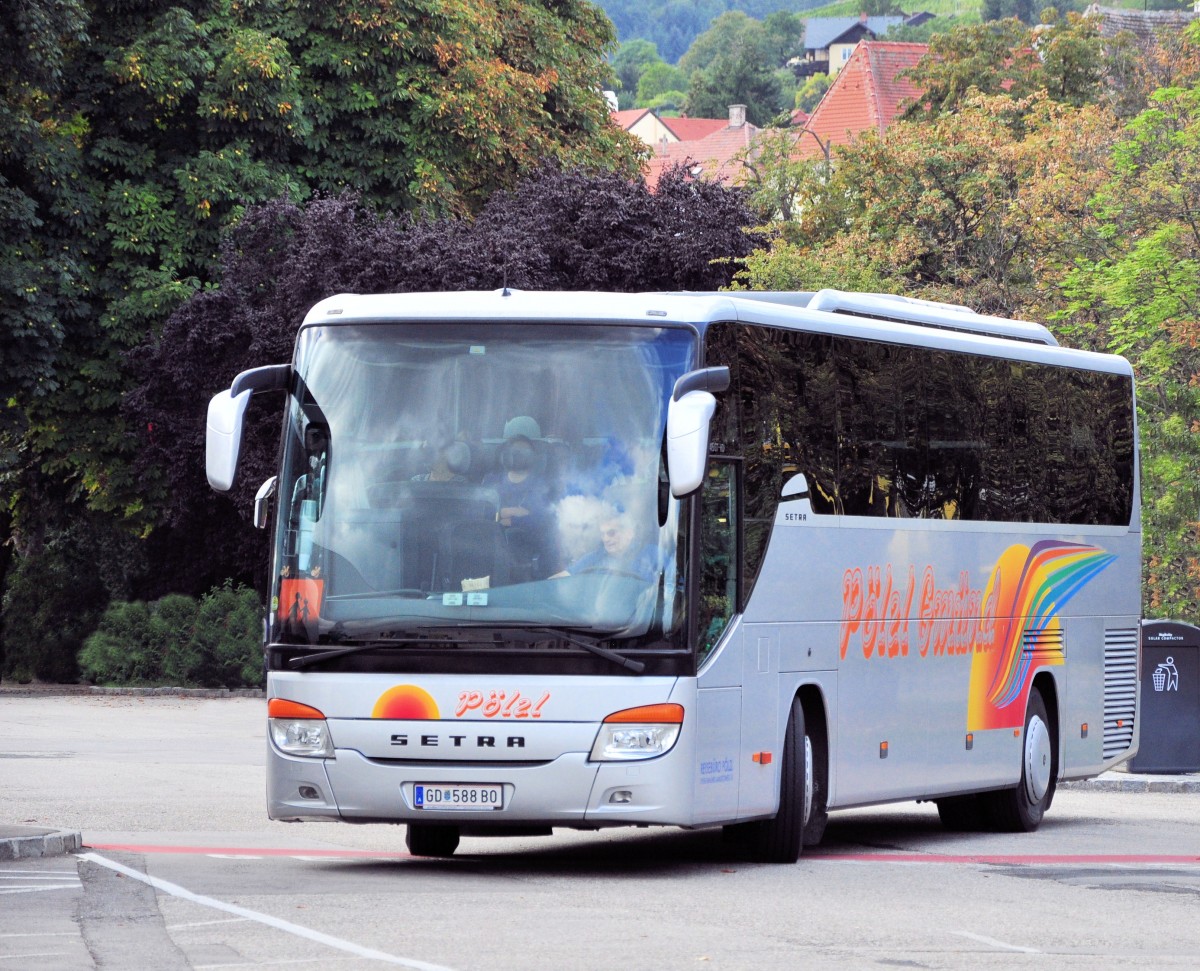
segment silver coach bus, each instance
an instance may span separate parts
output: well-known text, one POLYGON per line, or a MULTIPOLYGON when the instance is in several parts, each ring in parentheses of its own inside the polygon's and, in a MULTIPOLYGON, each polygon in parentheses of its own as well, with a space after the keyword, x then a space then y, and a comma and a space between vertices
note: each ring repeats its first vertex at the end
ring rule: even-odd
POLYGON ((233 485, 245 408, 254 392, 286 392, 281 469, 259 490, 255 520, 275 527, 267 633, 268 813, 274 819, 404 823, 414 855, 452 855, 462 835, 510 835, 623 825, 726 826, 756 859, 787 862, 821 839, 829 810, 890 801, 933 800, 948 827, 1034 830, 1062 780, 1093 776, 1136 753, 1140 547, 1137 439, 1131 366, 1121 358, 1060 348, 1045 327, 902 298, 840 292, 709 294, 536 293, 509 291, 332 297, 312 308, 299 331, 293 363, 247 370, 209 404, 208 479, 221 492, 233 485))

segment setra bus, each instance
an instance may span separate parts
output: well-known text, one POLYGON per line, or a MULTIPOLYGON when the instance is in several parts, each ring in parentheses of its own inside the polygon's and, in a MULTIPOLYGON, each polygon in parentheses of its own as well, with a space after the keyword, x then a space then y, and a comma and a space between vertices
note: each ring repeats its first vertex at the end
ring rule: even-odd
POLYGON ((1132 368, 1122 358, 1062 348, 1043 326, 900 297, 843 293, 620 294, 510 291, 334 296, 314 306, 299 329, 293 362, 244 371, 208 407, 206 471, 215 490, 232 488, 248 399, 270 389, 286 391, 280 470, 259 490, 254 519, 275 524, 267 634, 268 812, 272 819, 404 823, 412 854, 452 855, 462 835, 519 835, 622 825, 726 828, 756 860, 790 862, 821 838, 830 810, 903 800, 934 801, 946 827, 1032 831, 1063 781, 1097 775, 1137 750, 1140 581, 1138 453, 1132 368))

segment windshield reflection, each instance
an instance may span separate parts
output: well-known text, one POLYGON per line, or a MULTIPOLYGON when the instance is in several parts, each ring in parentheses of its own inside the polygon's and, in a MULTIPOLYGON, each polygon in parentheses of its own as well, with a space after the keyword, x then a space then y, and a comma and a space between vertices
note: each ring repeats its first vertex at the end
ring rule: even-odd
POLYGON ((303 331, 296 351, 300 391, 292 398, 286 433, 276 548, 276 607, 272 619, 272 640, 296 643, 332 643, 354 631, 385 630, 399 617, 406 629, 459 624, 554 627, 613 637, 664 636, 680 629, 682 604, 677 503, 666 488, 661 455, 666 406, 674 380, 691 367, 691 332, 663 328, 477 324, 379 325, 314 328, 303 331))

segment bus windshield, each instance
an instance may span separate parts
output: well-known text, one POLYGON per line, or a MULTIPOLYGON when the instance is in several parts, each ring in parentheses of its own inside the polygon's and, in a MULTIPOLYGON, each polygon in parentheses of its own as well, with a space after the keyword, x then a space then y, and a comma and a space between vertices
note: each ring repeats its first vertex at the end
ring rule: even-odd
POLYGON ((690 329, 497 323, 386 323, 308 327, 299 335, 278 492, 272 641, 297 644, 338 644, 429 635, 431 628, 554 629, 574 636, 646 645, 681 639, 684 582, 678 502, 670 497, 663 461, 663 439, 669 396, 675 380, 692 366, 696 338, 690 329))

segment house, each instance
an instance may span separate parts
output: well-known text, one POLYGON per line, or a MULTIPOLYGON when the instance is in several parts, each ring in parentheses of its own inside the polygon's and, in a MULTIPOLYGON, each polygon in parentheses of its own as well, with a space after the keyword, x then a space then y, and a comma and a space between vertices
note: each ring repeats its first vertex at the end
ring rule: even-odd
POLYGON ((865 12, 856 17, 809 18, 806 22, 805 36, 802 56, 791 63, 798 77, 803 78, 820 72, 835 76, 848 61, 856 45, 861 41, 878 39, 894 26, 914 26, 930 20, 933 15, 925 12, 906 16, 868 16, 865 12))
MULTIPOLYGON (((744 178, 742 159, 751 150, 759 129, 746 121, 746 105, 730 105, 728 122, 721 121, 718 129, 694 140, 660 143, 646 166, 646 182, 652 192, 664 170, 681 163, 688 163, 693 177, 722 180, 737 183, 744 178)), ((674 123, 680 119, 669 119, 674 123)))
POLYGON ((927 44, 867 40, 859 43, 803 127, 799 129, 794 155, 801 158, 827 157, 834 146, 847 144, 864 131, 874 131, 881 134, 901 115, 905 103, 919 97, 922 91, 901 74, 917 64, 928 52, 927 44))
POLYGON ((1191 10, 1139 10, 1113 8, 1092 4, 1085 11, 1085 17, 1100 19, 1100 36, 1111 39, 1121 32, 1133 33, 1142 48, 1154 47, 1160 43, 1159 35, 1165 32, 1178 33, 1186 25, 1200 16, 1200 2, 1194 4, 1191 10))
POLYGON ((725 119, 713 119, 678 117, 661 117, 651 108, 612 111, 611 116, 614 122, 652 147, 657 148, 664 144, 698 140, 725 127, 725 119))

